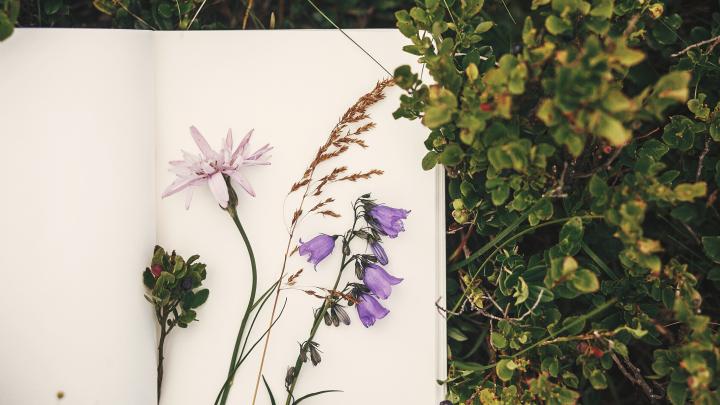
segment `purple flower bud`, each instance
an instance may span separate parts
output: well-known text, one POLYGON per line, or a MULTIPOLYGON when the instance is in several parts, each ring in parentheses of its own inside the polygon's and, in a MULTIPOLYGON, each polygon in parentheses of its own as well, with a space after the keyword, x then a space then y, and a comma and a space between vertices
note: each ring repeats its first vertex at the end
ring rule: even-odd
POLYGON ((379 263, 383 265, 387 265, 389 262, 387 255, 384 249, 380 243, 376 241, 370 244, 370 246, 372 250, 374 255, 377 259, 379 263))
POLYGON ((315 266, 331 254, 334 249, 335 241, 338 236, 332 236, 324 234, 320 234, 307 242, 303 242, 300 240, 299 254, 302 256, 307 255, 307 260, 315 266))
POLYGON ((370 225, 380 233, 391 238, 397 237, 400 232, 404 231, 403 219, 406 219, 410 211, 402 209, 394 208, 383 205, 375 205, 368 212, 370 225))
POLYGON ((373 294, 383 299, 387 299, 391 295, 392 286, 400 283, 404 279, 394 277, 388 273, 380 266, 370 263, 365 268, 363 281, 373 294))
POLYGON ((356 304, 358 314, 361 321, 365 327, 369 327, 373 325, 377 319, 383 319, 390 311, 382 306, 372 295, 367 294, 363 294, 358 297, 359 301, 357 305, 356 304))

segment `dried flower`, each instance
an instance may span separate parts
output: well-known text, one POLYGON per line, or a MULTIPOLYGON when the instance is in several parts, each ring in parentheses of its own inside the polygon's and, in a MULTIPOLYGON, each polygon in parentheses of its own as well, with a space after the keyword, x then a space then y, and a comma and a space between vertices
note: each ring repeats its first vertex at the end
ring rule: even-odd
POLYGON ((369 204, 371 207, 367 213, 366 217, 369 224, 380 233, 391 238, 397 237, 399 233, 405 230, 404 227, 403 220, 406 219, 410 211, 403 209, 394 208, 383 205, 379 205, 369 204))
POLYGON ((351 321, 349 316, 342 306, 335 301, 330 308, 323 314, 325 324, 328 326, 332 325, 338 328, 341 322, 346 325, 350 325, 351 321))
POLYGON ((163 267, 159 264, 153 264, 150 268, 151 273, 155 279, 156 278, 159 277, 162 271, 163 271, 163 267))
POLYGON ((196 155, 183 151, 183 160, 170 161, 171 171, 177 175, 177 179, 163 192, 162 197, 164 198, 186 189, 186 209, 189 208, 194 187, 207 183, 215 199, 222 208, 227 208, 229 198, 228 183, 226 178, 238 184, 251 196, 255 196, 255 192, 249 182, 240 172, 243 167, 259 165, 269 165, 269 156, 265 154, 273 148, 267 144, 250 155, 247 147, 253 132, 252 130, 245 136, 233 152, 233 146, 232 129, 228 130, 224 144, 218 153, 212 149, 206 140, 196 127, 192 126, 190 132, 196 144, 201 151, 201 155, 196 155))
POLYGON ((307 260, 315 266, 331 254, 335 246, 335 241, 338 236, 334 235, 319 234, 307 242, 303 242, 300 240, 299 254, 302 256, 307 255, 307 260))
POLYGON ((404 279, 400 278, 397 278, 391 275, 380 266, 370 263, 365 267, 363 281, 373 294, 383 299, 387 299, 390 295, 392 290, 392 286, 400 283, 404 279))
POLYGON ((389 262, 387 255, 385 251, 380 242, 376 241, 374 241, 370 243, 371 251, 372 249, 373 253, 377 259, 378 262, 383 265, 387 265, 389 262))
POLYGON ((358 297, 358 304, 356 305, 359 318, 365 327, 373 326, 377 319, 383 319, 390 311, 382 306, 371 294, 363 294, 358 297))
POLYGON ((320 352, 318 348, 319 344, 313 341, 308 341, 301 345, 300 350, 300 358, 303 363, 307 361, 308 357, 307 356, 308 350, 310 353, 310 359, 314 367, 322 361, 321 357, 320 352))

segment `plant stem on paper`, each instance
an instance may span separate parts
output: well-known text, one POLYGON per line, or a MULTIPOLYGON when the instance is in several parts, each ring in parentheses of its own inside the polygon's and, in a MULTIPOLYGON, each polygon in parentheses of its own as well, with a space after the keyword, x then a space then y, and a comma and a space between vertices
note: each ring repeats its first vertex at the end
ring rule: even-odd
MULTIPOLYGON (((229 204, 227 210, 233 221, 237 227, 242 237, 250 259, 252 280, 249 301, 242 319, 234 347, 229 368, 227 381, 223 388, 220 404, 224 405, 227 401, 231 385, 233 381, 241 343, 244 335, 248 320, 255 304, 255 299, 257 288, 257 271, 255 259, 251 244, 237 214, 236 204, 229 204)), ((237 198, 232 188, 230 188, 231 200, 237 198)))
MULTIPOLYGON (((355 236, 355 230, 358 218, 356 205, 353 225, 343 238, 342 248, 343 252, 340 267, 335 281, 333 286, 329 291, 328 296, 324 299, 322 307, 317 310, 308 338, 305 342, 312 342, 318 329, 322 322, 325 314, 335 301, 337 301, 341 298, 335 294, 341 279, 343 272, 347 265, 353 262, 352 258, 348 260, 349 244, 355 236)), ((302 359, 302 353, 297 358, 293 368, 292 379, 287 391, 287 397, 285 405, 291 405, 293 398, 293 393, 304 363, 302 359)))

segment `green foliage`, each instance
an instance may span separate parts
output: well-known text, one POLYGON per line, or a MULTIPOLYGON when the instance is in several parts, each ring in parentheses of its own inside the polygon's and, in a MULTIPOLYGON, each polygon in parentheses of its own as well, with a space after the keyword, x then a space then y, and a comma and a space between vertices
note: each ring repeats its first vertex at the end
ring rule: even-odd
MULTIPOLYGON (((248 7, 248 0, 233 1, 225 0, 212 1, 192 0, 44 0, 22 2, 22 8, 19 0, 0 0, 0 5, 10 2, 18 5, 21 14, 7 24, 0 6, 0 41, 6 29, 11 29, 14 25, 50 27, 108 27, 164 30, 187 29, 238 29, 243 28, 245 14, 248 7)), ((316 4, 334 21, 343 28, 391 27, 394 23, 393 12, 399 8, 410 7, 412 0, 347 0, 340 2, 328 0, 315 0, 316 4)), ((245 27, 249 29, 280 28, 310 28, 329 27, 324 18, 305 1, 271 0, 253 0, 245 27)))
POLYGON ((397 84, 405 90, 395 118, 420 119, 429 131, 422 168, 428 170, 441 163, 446 169, 453 230, 459 244, 449 266, 449 400, 456 404, 573 403, 618 403, 626 399, 650 403, 662 397, 677 405, 688 402, 708 404, 720 402, 720 338, 717 332, 720 267, 720 217, 717 201, 720 178, 720 51, 718 2, 690 2, 617 0, 536 0, 507 9, 502 2, 426 0, 396 14, 398 30, 411 42, 404 49, 425 64, 422 72, 403 65, 394 72, 397 84))
POLYGON ((195 310, 200 306, 205 303, 209 295, 209 289, 200 289, 202 282, 206 277, 206 268, 205 264, 198 262, 199 256, 193 255, 186 261, 174 252, 168 254, 161 246, 156 246, 150 267, 146 268, 143 273, 143 282, 148 291, 145 298, 154 305, 158 321, 163 329, 168 331, 177 326, 184 328, 197 319, 195 310))
POLYGON ((20 10, 20 0, 2 0, 0 3, 1 7, 0 8, 0 41, 1 41, 9 37, 13 33, 15 24, 16 24, 20 10))

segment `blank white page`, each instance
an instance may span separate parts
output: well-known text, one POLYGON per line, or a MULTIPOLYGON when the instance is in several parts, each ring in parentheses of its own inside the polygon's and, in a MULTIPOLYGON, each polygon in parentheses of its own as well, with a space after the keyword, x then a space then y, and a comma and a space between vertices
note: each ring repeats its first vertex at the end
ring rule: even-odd
POLYGON ((152 312, 143 297, 141 272, 150 258, 155 240, 152 41, 150 32, 95 30, 18 29, 10 39, 0 43, 0 130, 2 157, 0 161, 0 277, 2 281, 0 343, 0 404, 152 404, 155 399, 155 334, 152 312), (61 402, 55 397, 60 390, 66 395, 61 402))
MULTIPOLYGON (((337 31, 198 32, 164 32, 155 34, 158 147, 158 191, 174 180, 166 162, 181 157, 180 150, 197 151, 187 128, 195 124, 216 149, 230 127, 238 139, 254 127, 253 149, 269 141, 274 147, 271 167, 253 167, 245 172, 258 195, 255 199, 240 191, 239 213, 254 246, 260 274, 260 286, 269 286, 279 273, 287 236, 285 224, 297 202, 291 197, 284 206, 285 197, 344 111, 387 74, 337 31)), ((370 110, 378 127, 365 136, 370 149, 350 153, 336 162, 357 170, 382 169, 386 174, 371 181, 331 186, 328 195, 336 199, 335 209, 343 218, 308 218, 297 235, 305 240, 319 233, 343 233, 351 223, 350 203, 366 191, 389 205, 412 210, 402 235, 385 243, 391 261, 386 270, 404 280, 384 303, 392 312, 369 329, 363 327, 354 308, 350 308, 351 326, 336 328, 322 326, 316 337, 324 360, 316 367, 306 363, 296 389, 297 396, 324 389, 336 389, 344 391, 308 399, 307 404, 323 405, 408 404, 425 405, 438 404, 442 392, 436 381, 444 360, 444 335, 435 306, 443 282, 443 210, 441 177, 438 172, 423 172, 420 167, 426 130, 418 123, 392 119, 391 112, 398 106, 399 89, 391 88, 386 99, 370 110)), ((250 269, 242 241, 228 215, 215 204, 208 189, 196 190, 190 211, 185 211, 182 194, 158 201, 158 234, 161 245, 187 256, 197 253, 208 266, 207 284, 211 291, 207 303, 198 310, 199 322, 169 338, 163 403, 169 405, 212 403, 225 376, 232 347, 249 291, 250 269)), ((287 308, 273 333, 265 374, 281 404, 285 399, 283 383, 287 366, 295 363, 299 343, 306 339, 318 301, 300 291, 286 290, 287 308)), ((351 30, 347 31, 391 71, 400 64, 413 63, 415 58, 401 51, 406 40, 395 30, 351 30)), ((320 263, 316 271, 296 254, 288 266, 289 273, 303 267, 305 271, 297 285, 332 287, 339 255, 320 263)), ((257 368, 258 356, 251 356, 237 376, 230 403, 249 405, 257 368)), ((270 404, 263 387, 257 404, 270 404)), ((344 280, 354 279, 352 268, 344 280)), ((256 333, 268 324, 265 317, 256 333)))

